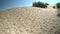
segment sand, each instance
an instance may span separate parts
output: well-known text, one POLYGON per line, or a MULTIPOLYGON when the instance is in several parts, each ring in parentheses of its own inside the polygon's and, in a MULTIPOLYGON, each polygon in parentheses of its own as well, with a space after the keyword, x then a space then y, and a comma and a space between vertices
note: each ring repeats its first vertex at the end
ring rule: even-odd
POLYGON ((56 16, 57 14, 57 10, 52 8, 48 8, 44 9, 44 8, 30 7, 16 7, 18 8, 14 8, 10 9, 0 12, 0 34, 57 34, 58 33, 59 34, 60 33, 59 29, 60 31, 60 17, 56 16))

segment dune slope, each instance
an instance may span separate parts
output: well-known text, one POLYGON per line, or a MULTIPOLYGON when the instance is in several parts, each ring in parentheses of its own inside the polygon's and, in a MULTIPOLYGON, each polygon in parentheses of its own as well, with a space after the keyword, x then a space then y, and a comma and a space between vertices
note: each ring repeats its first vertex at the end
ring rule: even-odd
POLYGON ((56 10, 54 9, 46 9, 33 7, 20 7, 18 8, 14 8, 4 11, 0 12, 0 34, 57 34, 58 33, 59 34, 60 33, 59 29, 60 31, 60 18, 56 16, 56 10))

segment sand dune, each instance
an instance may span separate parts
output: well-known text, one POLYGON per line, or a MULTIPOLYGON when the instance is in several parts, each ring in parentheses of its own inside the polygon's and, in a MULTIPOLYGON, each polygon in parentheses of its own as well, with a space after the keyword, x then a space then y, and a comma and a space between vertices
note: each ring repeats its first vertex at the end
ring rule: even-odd
POLYGON ((57 14, 56 9, 52 9, 48 8, 48 9, 33 7, 16 7, 18 8, 14 8, 10 9, 0 12, 0 34, 57 34, 58 33, 59 34, 60 33, 59 29, 60 31, 60 17, 57 17, 56 14, 57 14))

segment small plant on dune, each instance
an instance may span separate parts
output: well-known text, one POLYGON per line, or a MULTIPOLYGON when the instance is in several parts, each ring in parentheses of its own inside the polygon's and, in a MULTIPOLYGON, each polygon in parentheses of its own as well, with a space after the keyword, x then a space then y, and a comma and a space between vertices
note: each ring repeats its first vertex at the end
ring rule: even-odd
POLYGON ((55 9, 55 6, 52 7, 55 9))
POLYGON ((59 10, 60 7, 60 3, 57 3, 56 5, 59 10))
POLYGON ((47 8, 47 5, 50 5, 48 3, 44 3, 39 1, 40 2, 34 2, 32 6, 35 7, 47 8))

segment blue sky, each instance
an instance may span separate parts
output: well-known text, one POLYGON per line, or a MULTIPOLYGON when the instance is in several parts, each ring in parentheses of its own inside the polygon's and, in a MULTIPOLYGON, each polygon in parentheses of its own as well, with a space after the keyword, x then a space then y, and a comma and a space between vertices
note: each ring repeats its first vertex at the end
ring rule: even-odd
POLYGON ((37 1, 46 2, 50 4, 51 5, 55 4, 59 2, 60 2, 60 0, 0 0, 0 10, 2 10, 15 7, 21 6, 19 7, 23 6, 21 7, 26 6, 32 6, 32 3, 36 1, 37 3, 37 1))

